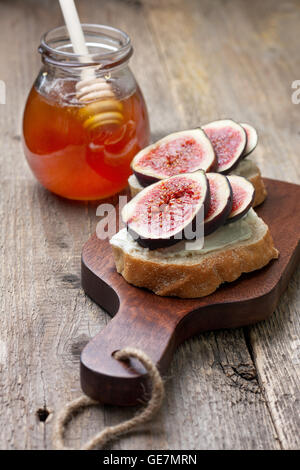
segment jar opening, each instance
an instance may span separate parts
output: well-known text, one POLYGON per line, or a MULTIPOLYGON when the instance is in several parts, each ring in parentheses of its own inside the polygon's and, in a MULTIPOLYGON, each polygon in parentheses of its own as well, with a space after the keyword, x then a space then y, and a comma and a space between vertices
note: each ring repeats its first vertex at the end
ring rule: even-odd
POLYGON ((117 66, 128 61, 131 56, 133 51, 129 37, 125 32, 113 27, 104 25, 88 24, 82 24, 82 28, 84 33, 89 54, 82 56, 74 53, 73 48, 66 26, 59 27, 51 30, 44 34, 39 47, 39 51, 42 55, 42 59, 44 63, 48 63, 60 67, 71 67, 78 68, 96 66, 106 70, 117 66))

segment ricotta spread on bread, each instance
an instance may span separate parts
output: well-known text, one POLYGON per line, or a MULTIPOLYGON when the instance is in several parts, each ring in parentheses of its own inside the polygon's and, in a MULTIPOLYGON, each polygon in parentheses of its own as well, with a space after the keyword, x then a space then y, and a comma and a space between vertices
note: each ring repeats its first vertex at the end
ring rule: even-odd
POLYGON ((204 246, 200 250, 197 246, 197 240, 188 242, 189 247, 188 251, 185 247, 186 241, 184 240, 173 246, 167 248, 163 248, 152 250, 140 246, 132 237, 128 232, 126 228, 123 229, 113 236, 110 241, 111 245, 118 247, 128 253, 147 252, 147 255, 151 257, 151 254, 164 258, 183 257, 189 257, 198 254, 204 254, 220 250, 238 242, 250 239, 252 234, 251 225, 251 221, 258 217, 254 210, 250 209, 248 213, 241 219, 230 224, 224 225, 211 234, 204 238, 204 246), (193 249, 193 242, 195 245, 195 249, 193 249))

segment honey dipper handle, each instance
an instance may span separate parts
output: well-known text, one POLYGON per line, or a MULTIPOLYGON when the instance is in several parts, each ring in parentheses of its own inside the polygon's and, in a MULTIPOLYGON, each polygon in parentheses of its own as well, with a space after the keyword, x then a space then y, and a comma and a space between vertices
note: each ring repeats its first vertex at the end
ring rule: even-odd
POLYGON ((88 49, 86 45, 85 39, 78 13, 75 5, 74 0, 59 0, 59 1, 64 18, 69 34, 73 47, 75 53, 82 56, 88 56, 88 49))
MULTIPOLYGON (((166 370, 171 358, 175 346, 173 338, 176 325, 169 321, 167 326, 162 321, 160 309, 151 308, 143 311, 143 306, 138 304, 125 305, 101 332, 92 339, 84 349, 81 355, 81 385, 84 392, 92 398, 101 402, 116 405, 133 405, 139 403, 139 400, 144 399, 148 384, 146 371, 139 361, 132 359, 128 362, 118 361, 112 353, 128 347, 140 349, 149 357, 162 373, 166 370)), ((159 298, 157 298, 155 304, 159 305, 159 298)))

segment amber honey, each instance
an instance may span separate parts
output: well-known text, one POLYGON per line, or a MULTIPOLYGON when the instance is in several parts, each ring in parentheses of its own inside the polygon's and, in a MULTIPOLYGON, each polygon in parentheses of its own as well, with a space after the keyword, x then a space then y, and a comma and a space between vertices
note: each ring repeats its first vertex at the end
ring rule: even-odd
MULTIPOLYGON (((77 104, 67 104, 58 100, 56 94, 52 98, 51 93, 44 97, 34 86, 29 95, 24 114, 23 129, 23 138, 25 154, 32 171, 41 184, 55 194, 71 199, 86 200, 93 200, 107 197, 118 192, 127 185, 127 180, 131 172, 130 167, 131 161, 137 152, 149 143, 149 126, 147 113, 144 101, 139 89, 121 101, 123 109, 123 122, 117 125, 108 123, 91 128, 85 128, 82 116, 82 106, 77 104)), ((64 94, 64 89, 59 91, 64 94)))

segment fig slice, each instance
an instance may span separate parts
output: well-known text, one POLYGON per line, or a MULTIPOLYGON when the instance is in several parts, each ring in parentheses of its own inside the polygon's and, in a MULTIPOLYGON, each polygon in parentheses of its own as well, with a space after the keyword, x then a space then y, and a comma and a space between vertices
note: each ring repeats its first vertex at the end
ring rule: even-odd
POLYGON ((131 167, 141 185, 145 187, 155 182, 178 174, 189 173, 202 169, 207 172, 214 171, 217 167, 217 159, 211 143, 204 132, 200 128, 196 129, 173 133, 140 151, 134 158, 131 164, 131 167))
POLYGON ((200 170, 195 172, 182 175, 176 175, 158 182, 144 189, 133 198, 122 210, 122 218, 129 232, 136 241, 142 246, 151 250, 171 246, 185 238, 191 239, 200 238, 203 234, 203 220, 208 210, 210 203, 209 185, 205 172, 200 170), (186 237, 187 232, 191 235, 191 230, 196 234, 191 237, 186 237), (197 226, 199 220, 202 226, 197 226))
POLYGON ((226 223, 230 223, 235 221, 239 219, 245 215, 253 205, 255 194, 255 189, 253 185, 245 178, 240 176, 235 175, 231 175, 227 177, 231 186, 233 195, 232 209, 226 223))
POLYGON ((225 223, 231 212, 232 208, 232 190, 229 182, 226 176, 218 173, 208 173, 207 176, 209 184, 210 190, 210 206, 207 214, 204 221, 204 234, 205 236, 210 234, 216 230, 225 223))
POLYGON ((240 123, 240 124, 244 129, 246 133, 247 137, 247 141, 246 146, 243 153, 242 158, 244 158, 250 154, 256 147, 258 142, 258 135, 256 129, 252 126, 246 123, 240 123))
POLYGON ((237 166, 243 154, 247 141, 246 131, 244 129, 241 125, 230 119, 223 120, 220 120, 209 123, 202 127, 202 128, 211 141, 218 161, 218 166, 217 171, 220 173, 226 174, 237 166))

